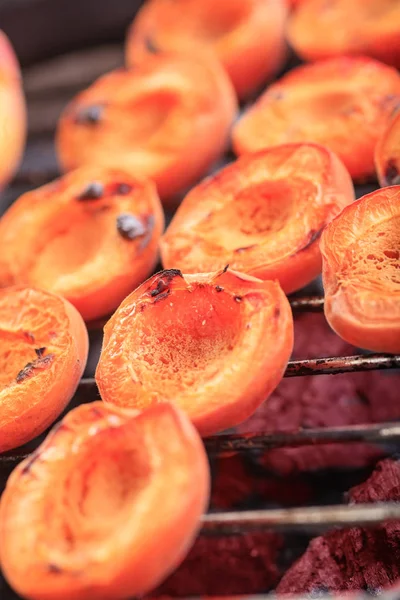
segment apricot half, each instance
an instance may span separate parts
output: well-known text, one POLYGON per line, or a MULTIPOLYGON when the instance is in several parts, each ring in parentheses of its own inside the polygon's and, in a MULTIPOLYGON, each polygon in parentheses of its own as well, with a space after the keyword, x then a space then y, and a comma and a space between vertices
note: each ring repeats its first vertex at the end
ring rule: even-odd
POLYGON ((137 66, 129 70, 118 70, 104 76, 83 92, 68 106, 60 121, 57 137, 58 152, 63 167, 67 170, 89 164, 98 166, 123 168, 133 176, 149 177, 155 181, 160 195, 164 201, 172 199, 203 175, 224 150, 227 144, 229 131, 236 112, 235 94, 230 82, 222 67, 213 58, 176 55, 163 53, 149 56, 137 66))
POLYGON ((164 400, 174 402, 187 413, 202 435, 208 435, 233 426, 245 420, 269 395, 281 379, 292 350, 293 340, 293 320, 289 303, 277 282, 263 281, 232 271, 225 270, 206 274, 183 275, 177 270, 166 270, 155 275, 127 297, 105 327, 103 347, 96 373, 96 380, 103 400, 119 406, 143 409, 164 400))
POLYGON ((367 55, 399 68, 400 64, 400 3, 396 0, 328 0, 309 0, 297 2, 298 8, 292 16, 288 25, 288 40, 298 54, 304 59, 313 61, 340 55, 367 55))
POLYGON ((108 314, 118 306, 122 299, 152 272, 158 258, 158 242, 164 226, 164 215, 154 184, 150 181, 136 179, 124 171, 89 166, 76 170, 54 182, 23 195, 12 205, 0 220, 0 286, 20 284, 40 287, 66 297, 79 311, 86 321, 108 314))
POLYGON ((203 0, 148 0, 139 12, 128 34, 127 47, 127 59, 129 64, 134 65, 149 53, 171 50, 189 54, 200 53, 207 49, 219 59, 229 75, 239 98, 246 98, 282 67, 286 54, 285 29, 287 8, 285 0, 203 0))
POLYGON ((88 338, 86 328, 80 315, 71 304, 59 297, 41 290, 18 287, 11 287, 0 291, 0 453, 15 448, 29 441, 41 433, 54 422, 72 397, 85 367, 88 353, 88 338))
POLYGON ((208 461, 200 438, 187 417, 169 404, 159 404, 140 414, 97 402, 80 406, 69 413, 50 433, 41 446, 12 472, 2 499, 0 510, 0 547, 4 574, 15 590, 29 600, 123 600, 142 594, 154 587, 179 564, 188 550, 200 525, 200 518, 208 503, 209 483, 208 461))
POLYGON ((24 147, 26 134, 26 111, 19 66, 10 42, 4 33, 0 29, 0 189, 5 186, 14 174, 22 155, 24 147))
POLYGON ((349 171, 354 180, 363 180, 374 175, 374 150, 378 139, 385 128, 388 117, 400 100, 400 75, 396 70, 372 59, 360 57, 341 57, 295 68, 270 87, 253 106, 248 110, 236 125, 233 132, 233 142, 236 153, 242 154, 289 142, 315 142, 326 146, 337 154, 349 171))
POLYGON ((346 208, 324 231, 321 241, 321 250, 323 258, 323 281, 325 292, 325 315, 330 325, 343 339, 356 346, 377 351, 399 353, 400 349, 400 185, 378 190, 365 196, 346 208))
MULTIPOLYGON (((375 151, 375 163, 379 181, 381 186, 400 185, 400 112, 398 112, 390 122, 377 144, 375 151)), ((399 106, 400 108, 400 99, 399 106)))
POLYGON ((321 271, 321 257, 319 249, 319 238, 325 225, 355 198, 351 178, 339 159, 325 148, 312 144, 294 144, 279 146, 245 156, 191 190, 181 204, 161 242, 162 261, 165 268, 177 267, 186 273, 205 272, 220 269, 227 263, 232 268, 262 279, 277 279, 286 294, 299 289, 314 279, 321 271))

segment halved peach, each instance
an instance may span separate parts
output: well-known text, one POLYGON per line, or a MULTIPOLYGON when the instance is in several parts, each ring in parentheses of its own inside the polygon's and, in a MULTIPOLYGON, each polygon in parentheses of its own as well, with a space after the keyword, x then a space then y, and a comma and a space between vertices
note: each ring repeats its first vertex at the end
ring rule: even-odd
POLYGON ((14 174, 19 164, 24 148, 26 133, 26 115, 25 102, 22 87, 20 69, 12 47, 6 35, 0 29, 0 189, 6 185, 14 174))
POLYGON ((326 146, 337 154, 355 180, 364 180, 375 175, 374 152, 377 141, 386 126, 388 117, 400 102, 400 74, 394 69, 372 59, 361 57, 341 57, 295 68, 266 90, 259 100, 244 115, 234 128, 233 142, 236 153, 242 154, 289 142, 315 142, 326 146))
POLYGON ((321 250, 323 258, 323 281, 325 292, 325 315, 332 328, 344 339, 353 345, 371 350, 396 353, 400 352, 400 185, 378 190, 365 196, 346 208, 324 231, 321 240, 321 250))
POLYGON ((198 57, 161 53, 149 56, 134 68, 127 70, 120 69, 104 76, 83 92, 68 106, 61 119, 57 135, 58 152, 63 168, 69 170, 82 165, 91 165, 124 169, 133 176, 147 177, 154 180, 163 201, 171 201, 206 172, 226 148, 230 127, 236 113, 236 103, 234 91, 228 78, 221 65, 209 56, 198 57))
POLYGON ((85 320, 91 320, 108 314, 116 308, 123 299, 153 271, 158 257, 158 242, 164 226, 164 216, 154 183, 134 177, 122 170, 88 166, 76 170, 53 182, 21 196, 8 210, 0 220, 0 286, 19 284, 39 287, 64 296, 79 310, 85 320))
POLYGON ((9 479, 0 505, 0 546, 3 572, 14 589, 25 598, 33 600, 122 600, 143 594, 153 588, 178 565, 188 551, 200 525, 200 518, 208 503, 209 485, 209 469, 205 450, 197 433, 186 416, 171 405, 161 404, 142 412, 124 410, 96 402, 80 406, 72 411, 56 426, 37 450, 16 468, 9 479))
POLYGON ((174 402, 187 413, 202 435, 208 435, 233 426, 245 420, 268 396, 281 380, 293 347, 293 318, 288 300, 277 282, 260 280, 233 271, 225 270, 206 274, 183 275, 177 270, 167 270, 156 274, 125 299, 105 327, 103 347, 96 373, 96 379, 103 401, 119 406, 143 409, 165 400, 174 402))
POLYGON ((290 20, 288 26, 288 40, 298 54, 304 59, 313 61, 336 56, 353 54, 370 56, 393 66, 400 67, 400 3, 396 0, 328 0, 309 0, 296 3, 299 5, 290 20))
POLYGON ((19 287, 10 287, 0 291, 0 453, 17 447, 29 441, 41 433, 52 424, 73 396, 85 367, 88 353, 88 337, 85 325, 80 315, 70 303, 55 295, 41 290, 19 287))
POLYGON ((264 279, 277 279, 286 294, 299 289, 314 279, 321 271, 322 262, 319 247, 319 239, 325 225, 355 198, 351 178, 340 160, 326 148, 313 144, 289 144, 246 155, 192 189, 183 201, 161 241, 162 262, 165 268, 177 267, 186 273, 208 272, 222 268, 227 264, 233 269, 264 279))
MULTIPOLYGON (((375 161, 378 178, 381 186, 400 185, 400 112, 398 112, 389 123, 387 128, 377 143, 375 151, 375 161)), ((399 109, 400 107, 400 99, 399 101, 399 109)))
POLYGON ((286 54, 285 27, 287 12, 286 0, 193 0, 148 0, 137 15, 128 34, 127 47, 127 59, 129 64, 135 66, 146 54, 173 50, 191 55, 206 50, 214 54, 221 62, 231 79, 238 96, 243 99, 255 91, 282 67, 286 54))

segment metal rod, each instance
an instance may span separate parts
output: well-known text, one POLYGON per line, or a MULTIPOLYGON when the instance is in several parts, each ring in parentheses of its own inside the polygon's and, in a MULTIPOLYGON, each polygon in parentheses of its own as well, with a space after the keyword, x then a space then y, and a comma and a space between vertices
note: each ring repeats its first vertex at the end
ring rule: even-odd
POLYGON ((284 377, 292 377, 313 375, 336 374, 350 372, 355 372, 373 370, 380 370, 400 368, 400 355, 371 354, 367 355, 359 355, 339 357, 331 357, 312 359, 289 361, 284 377))
POLYGON ((211 454, 220 455, 224 453, 228 454, 253 450, 264 451, 276 448, 293 447, 299 447, 309 445, 314 445, 346 443, 383 443, 400 442, 400 423, 387 423, 389 424, 365 425, 354 425, 343 427, 306 429, 293 432, 263 433, 223 434, 204 439, 206 450, 211 454))
POLYGON ((370 504, 305 507, 301 508, 257 510, 251 511, 240 511, 208 514, 202 517, 202 532, 227 533, 233 533, 245 531, 251 529, 263 530, 267 529, 280 530, 325 530, 337 527, 372 526, 389 521, 400 521, 400 505, 396 503, 370 504))
POLYGON ((288 298, 293 311, 300 312, 322 312, 324 305, 324 296, 317 296, 313 297, 288 298))

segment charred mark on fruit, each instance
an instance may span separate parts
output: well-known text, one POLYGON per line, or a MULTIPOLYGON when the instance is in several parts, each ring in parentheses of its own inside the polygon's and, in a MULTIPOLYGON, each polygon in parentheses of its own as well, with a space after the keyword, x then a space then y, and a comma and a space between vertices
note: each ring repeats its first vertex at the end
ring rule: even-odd
POLYGON ((396 162, 394 159, 390 159, 387 163, 384 176, 386 184, 390 186, 391 185, 400 185, 400 173, 396 164, 396 162))
POLYGON ((242 296, 238 295, 235 295, 234 298, 235 301, 239 303, 243 300, 242 296))
POLYGON ((46 350, 46 347, 41 347, 39 348, 35 348, 35 352, 38 357, 39 358, 43 357, 44 354, 46 350))
POLYGON ((154 299, 153 302, 155 303, 167 297, 170 293, 170 286, 171 282, 175 277, 179 277, 183 278, 181 271, 177 269, 169 269, 161 272, 157 283, 156 287, 148 290, 149 296, 154 299))
POLYGON ((118 233, 125 239, 132 241, 138 238, 143 236, 147 231, 146 227, 137 217, 130 213, 123 213, 117 216, 116 226, 118 233))
POLYGON ((47 369, 52 363, 55 357, 54 354, 50 354, 44 357, 41 357, 32 362, 28 362, 22 370, 17 374, 16 379, 16 383, 21 383, 35 374, 35 371, 47 369))
POLYGON ((34 335, 31 332, 27 331, 23 331, 23 335, 25 339, 31 343, 35 343, 35 339, 34 335))
MULTIPOLYGON (((323 227, 318 230, 310 230, 304 245, 296 252, 301 252, 306 250, 320 238, 323 230, 323 227)), ((297 253, 292 254, 295 256, 296 254, 297 253)))
POLYGON ((144 41, 144 44, 147 51, 152 54, 158 54, 160 53, 160 49, 159 47, 150 36, 147 36, 144 41))
POLYGON ((89 183, 79 196, 76 198, 81 201, 92 200, 97 200, 102 198, 104 194, 104 185, 100 182, 94 181, 89 183))
POLYGON ((62 573, 62 568, 53 563, 49 563, 48 566, 48 570, 49 572, 54 574, 58 574, 62 573))
POLYGON ((226 273, 229 268, 229 264, 227 264, 222 271, 221 275, 222 274, 226 273))
POLYGON ((215 285, 215 290, 218 292, 223 292, 224 290, 225 289, 221 286, 217 285, 216 287, 215 285))
POLYGON ((75 123, 82 125, 97 125, 102 119, 104 111, 104 105, 90 105, 80 109, 77 113, 75 117, 75 123))
POLYGON ((281 312, 280 308, 279 307, 275 307, 273 315, 274 319, 277 320, 280 318, 281 312))
POLYGON ((132 191, 133 187, 132 185, 125 183, 118 183, 116 189, 116 193, 119 195, 126 195, 130 193, 132 191))

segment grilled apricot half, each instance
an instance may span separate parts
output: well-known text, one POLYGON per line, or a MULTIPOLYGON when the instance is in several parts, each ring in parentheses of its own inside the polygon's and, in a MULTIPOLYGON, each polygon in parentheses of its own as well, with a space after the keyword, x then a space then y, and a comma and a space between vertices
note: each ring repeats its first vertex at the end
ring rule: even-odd
POLYGON ((139 12, 133 23, 128 35, 127 46, 127 63, 134 65, 148 54, 171 50, 191 54, 208 50, 219 59, 230 77, 238 96, 243 99, 253 92, 282 67, 286 54, 285 29, 287 10, 286 0, 202 0, 148 0, 139 12))
POLYGON ((367 55, 399 68, 400 64, 400 3, 396 0, 328 0, 306 0, 298 3, 298 8, 291 18, 288 25, 288 40, 299 56, 306 60, 314 61, 340 55, 367 55))
POLYGON ((378 190, 365 196, 346 208, 324 231, 321 241, 321 248, 323 259, 323 281, 325 292, 325 315, 332 328, 345 340, 356 346, 377 351, 399 353, 400 349, 400 185, 378 190))
POLYGON ((290 304, 277 282, 265 282, 227 269, 215 273, 183 275, 177 270, 165 270, 153 276, 125 299, 105 327, 103 347, 96 373, 96 380, 103 400, 119 406, 143 409, 164 400, 174 402, 187 413, 202 435, 208 435, 233 426, 243 421, 264 401, 277 385, 282 377, 293 347, 293 321, 290 304))
POLYGON ((88 338, 85 325, 80 315, 72 305, 60 297, 41 290, 18 287, 10 287, 0 291, 0 453, 17 447, 29 441, 41 433, 52 424, 73 396, 86 364, 88 351, 88 338))
POLYGON ((374 175, 374 151, 376 143, 386 126, 388 117, 400 101, 400 74, 394 69, 372 59, 360 57, 341 57, 295 68, 270 87, 253 106, 248 110, 236 125, 233 132, 233 142, 236 153, 242 154, 289 142, 315 142, 326 146, 337 154, 349 171, 354 180, 364 180, 374 175))
POLYGON ((54 182, 23 195, 12 205, 0 220, 0 286, 20 284, 40 287, 64 296, 75 306, 86 320, 98 318, 112 312, 126 296, 153 271, 158 255, 158 242, 164 226, 164 215, 154 184, 150 181, 136 179, 123 171, 88 166, 74 171, 54 182))
POLYGON ((4 33, 0 29, 0 158, 0 189, 7 184, 13 175, 20 161, 24 148, 26 133, 26 111, 19 66, 10 42, 4 33))
POLYGON ((381 186, 400 185, 400 112, 398 112, 390 122, 377 144, 375 151, 375 163, 379 181, 381 186))
POLYGON ((163 53, 149 56, 134 68, 127 70, 121 69, 105 75, 83 92, 67 107, 60 121, 57 135, 59 156, 63 167, 67 170, 89 164, 99 166, 123 168, 133 176, 147 177, 154 180, 163 201, 171 200, 204 174, 223 152, 228 142, 229 130, 237 110, 234 90, 220 63, 208 56, 196 57, 163 53))
POLYGON ((145 593, 155 586, 178 565, 188 551, 200 524, 200 518, 208 503, 209 485, 209 468, 204 448, 198 434, 186 416, 171 405, 161 404, 142 412, 124 410, 96 402, 80 406, 72 411, 53 429, 39 448, 13 471, 2 498, 0 510, 0 547, 4 574, 15 590, 25 598, 33 600, 123 600, 145 593))
POLYGON ((161 242, 162 261, 165 268, 177 267, 186 273, 208 272, 222 268, 227 263, 233 269, 250 274, 261 279, 277 279, 286 294, 299 289, 314 279, 321 271, 321 257, 319 249, 319 239, 324 226, 356 197, 350 176, 338 158, 324 147, 312 144, 293 144, 279 146, 244 156, 191 190, 181 204, 161 242))

